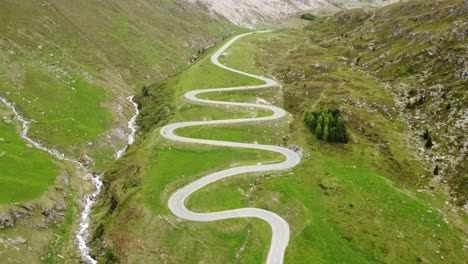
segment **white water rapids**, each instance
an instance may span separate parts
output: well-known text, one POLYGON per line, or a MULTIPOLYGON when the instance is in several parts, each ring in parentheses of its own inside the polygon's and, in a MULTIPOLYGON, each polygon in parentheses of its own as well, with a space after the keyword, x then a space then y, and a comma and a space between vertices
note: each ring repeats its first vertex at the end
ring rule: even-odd
POLYGON ((85 197, 85 204, 82 212, 79 229, 76 235, 77 242, 78 248, 81 254, 82 259, 86 262, 92 264, 97 264, 97 261, 91 257, 87 243, 87 239, 89 235, 90 214, 92 207, 96 200, 103 186, 102 178, 103 174, 99 175, 93 175, 91 180, 96 189, 92 194, 85 197))
MULTIPOLYGON (((89 235, 90 214, 92 207, 96 200, 103 186, 102 178, 103 174, 98 175, 92 173, 91 180, 96 190, 92 194, 88 195, 84 198, 84 207, 81 216, 79 229, 76 235, 78 248, 83 261, 90 264, 97 264, 97 261, 91 257, 86 241, 89 235)), ((57 159, 74 163, 86 172, 90 172, 85 165, 79 161, 68 157, 56 150, 47 148, 40 143, 30 138, 28 134, 30 127, 31 121, 26 120, 23 116, 20 115, 13 103, 10 102, 6 99, 0 96, 0 100, 13 112, 15 116, 22 124, 22 128, 20 136, 30 144, 36 148, 46 152, 52 155, 57 159)), ((128 128, 132 131, 127 137, 127 145, 116 153, 116 159, 120 158, 125 152, 129 146, 133 144, 135 140, 135 136, 137 129, 136 120, 139 114, 138 104, 133 101, 134 96, 130 96, 126 98, 133 105, 135 110, 135 115, 128 121, 128 128)))
POLYGON ((130 96, 126 98, 133 106, 135 111, 135 115, 130 119, 128 123, 128 127, 131 131, 127 138, 127 145, 116 153, 116 158, 119 159, 125 152, 128 148, 128 147, 134 143, 135 139, 135 135, 137 131, 137 127, 136 120, 139 114, 138 104, 133 101, 134 96, 130 96))

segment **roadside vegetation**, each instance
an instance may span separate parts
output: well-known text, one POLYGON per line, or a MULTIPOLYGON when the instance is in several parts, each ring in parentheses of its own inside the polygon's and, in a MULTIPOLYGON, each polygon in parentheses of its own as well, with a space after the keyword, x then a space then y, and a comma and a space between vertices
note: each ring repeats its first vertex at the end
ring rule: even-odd
MULTIPOLYGON (((397 114, 393 109, 394 103, 389 94, 376 79, 354 71, 341 60, 339 51, 319 46, 301 31, 293 31, 289 31, 263 36, 250 36, 235 45, 245 47, 241 53, 231 53, 226 59, 237 56, 245 57, 245 61, 253 60, 259 68, 268 69, 284 83, 284 105, 295 116, 287 143, 303 147, 306 155, 302 162, 292 175, 281 177, 270 175, 255 181, 232 179, 227 183, 215 185, 205 192, 195 194, 193 199, 203 200, 197 196, 204 196, 207 203, 219 185, 223 188, 218 193, 227 193, 229 188, 235 189, 239 186, 254 185, 253 198, 249 201, 251 205, 264 207, 276 212, 282 212, 292 227, 293 238, 287 251, 287 262, 294 263, 299 259, 306 262, 333 263, 364 263, 378 261, 406 263, 417 261, 441 261, 441 257, 456 262, 463 260, 463 233, 456 224, 460 216, 451 213, 453 208, 442 204, 449 197, 442 192, 425 193, 417 190, 427 180, 418 176, 431 177, 433 170, 427 171, 424 164, 412 159, 415 150, 405 143, 407 125, 396 120, 397 114), (323 105, 328 105, 330 109, 339 109, 342 116, 347 118, 346 127, 349 137, 349 144, 326 144, 312 133, 304 121, 305 112, 316 109, 321 113, 323 105), (410 242, 424 240, 424 244, 410 242), (274 196, 281 201, 276 205, 274 196), (283 54, 279 50, 291 50, 283 54)), ((246 71, 250 66, 237 57, 226 64, 246 71)), ((219 204, 228 204, 224 201, 212 206, 219 211, 219 204)), ((210 207, 201 207, 206 211, 210 207)))
MULTIPOLYGON (((377 78, 353 69, 349 58, 344 57, 342 47, 329 47, 318 37, 311 38, 311 29, 288 30, 264 35, 251 35, 241 40, 229 49, 220 61, 231 67, 257 74, 273 75, 283 83, 282 89, 272 89, 268 92, 212 93, 203 96, 212 99, 254 101, 261 99, 284 107, 293 115, 278 123, 231 125, 181 129, 178 134, 192 137, 296 146, 303 149, 303 161, 293 172, 262 175, 243 175, 211 185, 193 195, 187 202, 190 209, 205 212, 249 206, 264 208, 277 213, 286 219, 291 226, 292 234, 285 261, 289 263, 363 263, 464 262, 464 237, 459 220, 464 221, 445 202, 449 197, 442 191, 436 190, 429 192, 419 190, 429 183, 434 167, 428 171, 425 164, 414 158, 414 148, 405 141, 408 127, 399 118, 391 95, 377 78), (329 144, 317 138, 304 121, 306 112, 316 108, 319 118, 325 105, 330 109, 338 109, 345 124, 348 144, 329 144)), ((109 199, 100 203, 97 215, 102 217, 97 225, 94 248, 97 255, 104 254, 102 260, 171 262, 202 261, 209 263, 231 262, 248 263, 265 261, 270 237, 268 226, 256 220, 237 220, 206 223, 179 221, 167 210, 167 200, 172 192, 203 175, 235 164, 276 159, 260 153, 242 153, 238 150, 185 145, 166 142, 160 138, 158 128, 163 124, 158 124, 132 152, 106 178, 106 195, 109 199)), ((211 67, 208 58, 213 50, 208 50, 205 57, 196 62, 193 66, 168 81, 174 94, 173 115, 161 123, 256 115, 249 109, 227 109, 187 104, 182 95, 189 90, 202 88, 252 84, 247 80, 211 67)))
MULTIPOLYGON (((404 2, 381 9, 357 9, 315 19, 302 28, 289 28, 264 35, 252 35, 238 41, 219 61, 242 71, 274 76, 283 86, 260 91, 203 94, 205 98, 230 101, 259 102, 284 107, 291 115, 275 122, 180 129, 177 134, 195 137, 287 146, 300 150, 303 156, 301 164, 290 172, 258 175, 242 175, 212 184, 189 198, 188 208, 204 212, 252 206, 276 212, 290 224, 292 235, 286 254, 285 263, 465 263, 466 215, 460 209, 466 202, 466 158, 454 165, 466 136, 460 119, 466 111, 466 55, 464 51, 466 9, 461 0, 404 2), (332 139, 348 144, 329 144, 332 139), (452 188, 448 193, 444 181, 452 188)), ((92 215, 91 254, 102 263, 261 263, 265 261, 271 236, 269 227, 260 220, 238 219, 206 223, 182 221, 171 214, 167 207, 167 199, 177 189, 208 173, 238 165, 277 162, 282 158, 268 152, 222 148, 168 142, 159 136, 159 127, 169 122, 263 116, 271 113, 253 109, 214 107, 188 103, 182 94, 193 89, 259 84, 258 81, 213 66, 208 57, 220 46, 205 47, 240 29, 210 20, 204 12, 191 13, 184 7, 150 9, 146 0, 135 3, 54 2, 43 7, 27 2, 30 12, 15 13, 15 2, 0 3, 0 59, 0 94, 15 102, 25 116, 36 121, 32 134, 74 156, 88 152, 96 161, 96 170, 106 169, 103 191, 92 215), (137 100, 142 111, 137 123, 141 129, 137 141, 121 159, 113 161, 113 149, 120 144, 112 138, 127 120, 124 110, 118 108, 119 94, 130 94, 138 90, 137 100), (31 28, 38 34, 19 34, 17 28, 31 28), (70 143, 83 133, 85 140, 76 145, 70 143), (49 133, 58 141, 48 142, 45 137, 49 133), (58 23, 64 35, 53 30, 58 23), (71 23, 60 14, 67 11, 71 23), (57 93, 46 99, 49 90, 57 93), (30 17, 37 17, 32 28, 30 17), (162 31, 158 28, 170 28, 172 32, 162 31), (91 17, 81 16, 94 10, 91 17), (81 104, 90 108, 77 108, 81 104)), ((26 146, 14 133, 17 123, 3 125, 0 120, 0 137, 5 139, 0 150, 0 184, 31 191, 31 197, 21 192, 0 198, 6 203, 19 200, 20 204, 0 204, 1 211, 32 217, 16 220, 15 227, 1 230, 1 242, 14 243, 0 253, 0 261, 21 258, 28 262, 58 263, 65 259, 79 262, 71 230, 77 225, 80 198, 88 191, 76 170, 26 146), (4 177, 1 173, 15 163, 24 167, 33 166, 49 176, 27 185, 13 177, 4 177)), ((0 107, 2 117, 12 115, 0 107)), ((21 174, 29 180, 37 175, 21 174)))
MULTIPOLYGON (((226 36, 243 30, 221 19, 213 19, 206 11, 194 6, 187 8, 178 2, 170 1, 153 2, 144 0, 129 3, 125 1, 101 2, 73 2, 60 0, 49 2, 23 1, 20 5, 15 1, 8 0, 0 2, 0 95, 15 104, 21 115, 32 122, 29 135, 49 148, 57 150, 71 158, 90 161, 93 171, 104 171, 115 162, 115 152, 126 145, 127 121, 135 112, 125 98, 151 83, 156 83, 181 70, 201 56, 204 49, 220 41, 226 36)), ((39 263, 59 263, 67 260, 79 262, 74 236, 83 197, 94 188, 85 174, 73 165, 58 161, 48 155, 28 146, 18 135, 20 127, 10 112, 5 110, 0 104, 0 176, 1 193, 0 200, 0 263, 39 263)), ((163 110, 154 107, 142 109, 146 114, 163 110)), ((151 129, 153 121, 147 120, 147 127, 140 122, 144 132, 151 129)), ((156 105, 162 106, 166 100, 161 97, 156 105)), ((143 103, 147 108, 153 99, 146 98, 147 104, 143 103)))

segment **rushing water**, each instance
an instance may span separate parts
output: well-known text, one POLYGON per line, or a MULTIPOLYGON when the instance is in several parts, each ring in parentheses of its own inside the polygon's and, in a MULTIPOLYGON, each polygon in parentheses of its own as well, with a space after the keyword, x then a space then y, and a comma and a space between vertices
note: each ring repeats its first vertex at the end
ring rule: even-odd
POLYGON ((137 131, 137 127, 136 120, 139 114, 138 104, 134 102, 133 97, 134 99, 134 96, 130 96, 126 98, 133 106, 135 111, 135 115, 130 119, 128 123, 128 127, 131 131, 127 138, 127 145, 116 153, 116 158, 119 159, 125 152, 128 148, 128 146, 132 145, 134 143, 135 139, 135 135, 137 131))
MULTIPOLYGON (((95 187, 95 190, 92 194, 85 197, 85 204, 84 208, 82 212, 79 231, 77 232, 76 237, 78 245, 79 250, 84 261, 90 264, 97 264, 97 261, 91 257, 87 243, 87 239, 89 235, 90 215, 93 204, 95 203, 99 194, 103 186, 102 178, 103 174, 99 175, 92 175, 91 180, 95 187)), ((139 114, 138 105, 133 100, 134 96, 130 96, 126 98, 134 107, 135 111, 135 115, 129 120, 128 124, 128 128, 130 128, 131 132, 127 137, 127 145, 122 149, 116 152, 116 159, 120 158, 125 152, 128 148, 128 147, 134 143, 136 131, 137 131, 136 120, 139 114)))
POLYGON ((22 117, 19 113, 14 105, 10 102, 4 98, 0 96, 0 101, 1 101, 13 112, 15 116, 22 124, 22 130, 20 134, 20 136, 30 144, 36 148, 44 151, 56 157, 57 159, 71 162, 76 164, 82 168, 85 169, 85 168, 82 163, 76 160, 74 160, 70 158, 65 157, 65 155, 56 150, 52 149, 48 149, 38 142, 28 137, 28 133, 30 128, 31 121, 29 121, 22 117))
POLYGON ((91 257, 87 243, 86 244, 89 233, 90 215, 92 207, 96 200, 103 186, 102 178, 103 174, 99 175, 92 175, 91 180, 94 185, 96 189, 92 194, 85 197, 85 205, 81 215, 80 226, 76 236, 79 251, 80 251, 82 258, 85 262, 93 264, 97 264, 97 261, 91 257))
MULTIPOLYGON (((89 235, 90 215, 93 204, 95 203, 100 192, 103 186, 103 182, 102 180, 103 174, 98 175, 93 173, 91 176, 91 181, 95 188, 94 192, 84 198, 84 207, 82 213, 78 232, 77 232, 76 237, 79 251, 84 262, 91 264, 97 264, 97 261, 91 257, 87 243, 87 239, 89 235)), ((31 121, 26 120, 23 116, 21 116, 14 105, 6 99, 0 96, 0 100, 13 112, 15 116, 22 124, 22 130, 19 136, 36 148, 45 151, 60 160, 68 161, 77 165, 86 172, 89 172, 85 165, 77 160, 72 159, 67 157, 62 153, 56 150, 48 148, 30 138, 28 134, 30 127, 31 121)), ((137 131, 136 120, 139 114, 138 105, 133 100, 133 96, 131 96, 126 99, 134 105, 135 114, 128 123, 128 127, 131 129, 131 133, 127 136, 127 145, 121 150, 117 151, 116 156, 118 159, 123 155, 130 145, 134 143, 136 131, 137 131)))

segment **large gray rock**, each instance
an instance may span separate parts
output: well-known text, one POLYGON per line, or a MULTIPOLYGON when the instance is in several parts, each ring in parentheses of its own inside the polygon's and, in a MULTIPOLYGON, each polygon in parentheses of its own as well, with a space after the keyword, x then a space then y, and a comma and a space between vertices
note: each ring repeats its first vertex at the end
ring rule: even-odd
POLYGON ((13 227, 14 225, 14 221, 12 217, 9 212, 5 212, 0 214, 0 229, 8 228, 9 227, 13 227))

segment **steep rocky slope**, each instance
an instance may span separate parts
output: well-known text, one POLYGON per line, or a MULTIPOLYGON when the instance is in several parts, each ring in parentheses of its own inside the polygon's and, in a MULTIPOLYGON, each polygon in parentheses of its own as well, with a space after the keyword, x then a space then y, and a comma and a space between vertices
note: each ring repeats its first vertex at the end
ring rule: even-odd
POLYGON ((342 50, 343 58, 357 71, 364 71, 376 77, 394 97, 397 111, 401 114, 401 118, 409 125, 411 133, 406 139, 416 150, 416 157, 424 163, 428 171, 433 172, 430 183, 420 190, 432 189, 444 183, 450 184, 453 197, 452 203, 462 206, 468 206, 467 150, 468 148, 466 134, 468 127, 467 111, 468 99, 467 89, 468 71, 467 43, 468 25, 468 8, 465 1, 411 1, 394 5, 378 11, 364 9, 339 13, 334 16, 309 25, 305 28, 312 38, 320 39, 320 45, 333 49, 342 50))
MULTIPOLYGON (((337 77, 329 73, 337 69, 337 65, 344 65, 358 74, 363 73, 374 78, 392 95, 395 105, 372 102, 371 98, 349 98, 344 96, 335 99, 344 104, 363 108, 370 107, 387 115, 397 120, 402 120, 409 127, 406 138, 401 139, 414 149, 413 153, 408 159, 413 158, 425 165, 426 173, 412 176, 420 177, 419 192, 431 192, 435 189, 443 190, 448 185, 452 196, 449 203, 466 208, 468 196, 467 159, 467 94, 467 6, 466 1, 410 1, 399 3, 380 9, 358 9, 339 12, 332 16, 326 17, 310 23, 302 29, 289 32, 291 36, 305 35, 306 40, 300 40, 296 43, 285 41, 281 44, 269 43, 264 47, 291 46, 287 54, 273 58, 262 58, 278 67, 273 69, 285 83, 303 87, 288 90, 288 94, 291 98, 291 111, 297 112, 301 111, 302 102, 307 101, 302 93, 316 93, 323 89, 323 81, 328 79, 330 83, 341 83, 338 87, 347 87, 353 76, 337 77), (323 60, 324 53, 329 53, 327 59, 323 60), (318 89, 313 92, 309 89, 318 89)), ((372 134, 359 127, 361 133, 372 134)), ((379 89, 374 89, 375 96, 379 93, 379 89)))
POLYGON ((201 3, 207 6, 211 12, 225 17, 230 21, 235 24, 247 27, 252 27, 256 25, 270 22, 284 18, 299 11, 312 9, 329 8, 338 10, 367 6, 380 6, 398 1, 399 0, 354 0, 350 1, 334 0, 253 0, 184 0, 193 3, 201 3))

